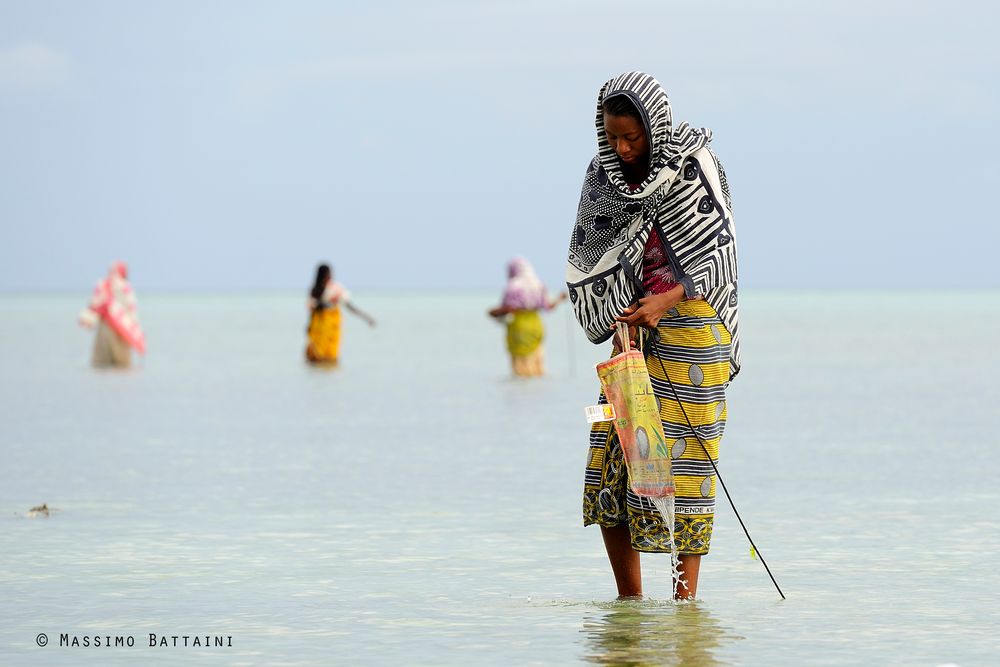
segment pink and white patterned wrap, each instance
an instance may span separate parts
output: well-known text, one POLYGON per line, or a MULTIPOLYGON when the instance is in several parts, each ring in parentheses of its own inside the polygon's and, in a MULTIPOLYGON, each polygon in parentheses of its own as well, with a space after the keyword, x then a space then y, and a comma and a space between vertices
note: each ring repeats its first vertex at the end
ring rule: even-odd
POLYGON ((127 267, 124 262, 117 261, 112 265, 106 278, 98 282, 95 288, 88 308, 102 319, 132 347, 140 353, 146 353, 145 337, 138 320, 135 294, 127 280, 127 267))

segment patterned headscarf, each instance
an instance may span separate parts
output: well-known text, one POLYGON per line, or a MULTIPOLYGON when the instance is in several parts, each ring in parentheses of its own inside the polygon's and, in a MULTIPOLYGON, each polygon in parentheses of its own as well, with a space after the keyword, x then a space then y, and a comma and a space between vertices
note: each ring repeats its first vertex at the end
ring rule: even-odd
POLYGON ((518 257, 511 260, 508 264, 508 281, 502 299, 502 306, 517 310, 536 310, 548 307, 548 296, 544 285, 535 272, 531 264, 524 258, 518 257))
POLYGON ((629 72, 610 80, 602 87, 597 100, 596 125, 599 149, 586 174, 578 211, 577 221, 569 246, 567 281, 575 313, 592 341, 600 342, 612 336, 609 328, 617 317, 642 294, 637 274, 646 239, 658 208, 676 179, 685 159, 709 143, 711 136, 710 130, 693 128, 684 122, 674 128, 669 100, 664 89, 652 76, 639 72, 629 72), (647 178, 633 191, 627 183, 618 156, 607 140, 602 105, 605 99, 619 95, 627 96, 639 111, 648 133, 650 169, 647 178))
POLYGON ((583 184, 576 223, 570 242, 566 278, 574 313, 591 341, 598 343, 608 339, 616 318, 642 295, 642 262, 646 241, 655 228, 663 243, 671 270, 688 298, 703 297, 714 309, 731 334, 730 377, 737 375, 740 365, 737 288, 737 260, 734 224, 727 180, 720 162, 707 146, 711 139, 710 130, 693 128, 684 122, 674 126, 666 92, 652 76, 632 71, 606 82, 598 95, 596 121, 599 151, 588 168, 583 184), (614 149, 607 143, 602 105, 605 99, 624 94, 640 112, 648 134, 650 168, 648 176, 634 191, 629 187, 614 149))

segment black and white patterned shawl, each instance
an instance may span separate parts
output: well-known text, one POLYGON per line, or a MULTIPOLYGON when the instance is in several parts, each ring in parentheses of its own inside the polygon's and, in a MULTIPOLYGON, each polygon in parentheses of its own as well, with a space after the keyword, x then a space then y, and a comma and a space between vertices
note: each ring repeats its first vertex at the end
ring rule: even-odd
POLYGON ((711 139, 710 130, 693 128, 686 123, 673 126, 669 101, 664 89, 651 75, 632 71, 610 80, 603 86, 598 97, 596 120, 599 152, 589 165, 583 184, 576 224, 570 241, 566 281, 576 317, 592 342, 599 343, 611 338, 614 319, 644 294, 642 287, 642 259, 649 232, 660 233, 674 274, 690 298, 700 294, 713 306, 732 336, 731 378, 737 374, 740 366, 737 295, 737 258, 734 225, 728 186, 723 168, 707 145, 711 139), (633 192, 627 184, 618 158, 606 138, 601 106, 605 98, 627 94, 643 115, 650 146, 650 170, 647 179, 633 192))

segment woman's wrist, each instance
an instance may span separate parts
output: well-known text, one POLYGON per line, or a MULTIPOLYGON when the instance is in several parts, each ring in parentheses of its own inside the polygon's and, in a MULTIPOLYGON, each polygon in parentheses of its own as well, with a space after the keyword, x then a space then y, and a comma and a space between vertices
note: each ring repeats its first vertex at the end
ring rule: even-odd
POLYGON ((685 299, 684 287, 678 284, 666 291, 657 295, 657 306, 662 308, 663 314, 685 299))

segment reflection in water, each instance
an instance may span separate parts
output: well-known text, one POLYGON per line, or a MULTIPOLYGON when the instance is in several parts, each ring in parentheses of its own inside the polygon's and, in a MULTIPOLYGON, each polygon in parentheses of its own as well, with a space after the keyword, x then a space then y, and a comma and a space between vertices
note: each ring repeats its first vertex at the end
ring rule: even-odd
POLYGON ((585 618, 582 632, 586 635, 587 649, 584 658, 588 662, 596 665, 704 667, 719 667, 726 664, 714 655, 715 650, 723 643, 737 638, 724 631, 716 619, 698 602, 678 603, 645 601, 641 602, 619 602, 585 618))

